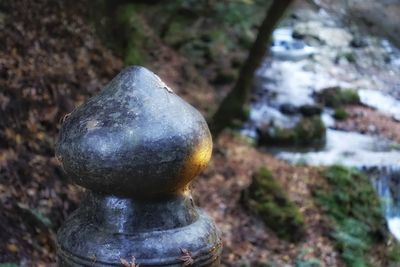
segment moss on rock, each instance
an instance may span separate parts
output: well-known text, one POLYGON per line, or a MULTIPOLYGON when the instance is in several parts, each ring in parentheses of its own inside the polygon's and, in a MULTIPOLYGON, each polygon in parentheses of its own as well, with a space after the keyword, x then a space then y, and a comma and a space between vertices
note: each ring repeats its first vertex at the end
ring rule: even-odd
POLYGON ((295 127, 291 128, 269 127, 267 129, 259 131, 259 142, 262 144, 285 145, 297 145, 301 146, 308 145, 320 145, 325 142, 326 134, 326 128, 320 117, 321 116, 315 116, 311 117, 305 117, 300 120, 295 127))
POLYGON ((348 115, 348 114, 344 108, 341 107, 336 109, 335 110, 333 117, 337 120, 343 120, 347 119, 348 115))
POLYGON ((335 108, 342 107, 340 106, 347 105, 358 104, 360 103, 360 99, 357 91, 353 89, 343 89, 339 87, 334 87, 323 90, 317 97, 317 99, 323 104, 328 107, 335 108))
POLYGON ((306 144, 304 145, 310 144, 319 143, 324 141, 326 136, 326 128, 324 124, 319 116, 313 116, 315 117, 307 118, 302 118, 299 123, 298 123, 294 129, 295 131, 297 140, 295 141, 299 144, 306 144))
POLYGON ((271 172, 265 168, 261 168, 253 177, 252 185, 244 192, 244 200, 246 205, 262 219, 264 223, 276 233, 278 237, 291 241, 299 241, 304 235, 304 219, 298 208, 293 202, 291 202, 278 182, 274 178, 271 172))
POLYGON ((273 127, 268 126, 268 128, 259 131, 259 137, 260 135, 259 142, 260 144, 264 144, 283 145, 290 145, 295 144, 297 137, 296 139, 296 134, 293 128, 283 128, 272 126, 273 127))
POLYGON ((311 117, 321 115, 322 111, 322 107, 320 105, 310 104, 305 104, 307 105, 300 106, 299 110, 302 115, 306 117, 311 117))
MULTIPOLYGON (((317 202, 323 209, 330 219, 332 230, 331 236, 336 243, 337 248, 342 258, 347 266, 371 266, 371 255, 378 245, 385 245, 385 240, 389 233, 381 209, 381 203, 368 177, 356 170, 347 168, 340 166, 332 166, 324 171, 323 175, 328 183, 328 187, 314 190, 314 195, 317 202)), ((390 253, 387 253, 386 260, 390 262, 390 253)), ((394 254, 391 254, 393 258, 398 256, 394 254)))

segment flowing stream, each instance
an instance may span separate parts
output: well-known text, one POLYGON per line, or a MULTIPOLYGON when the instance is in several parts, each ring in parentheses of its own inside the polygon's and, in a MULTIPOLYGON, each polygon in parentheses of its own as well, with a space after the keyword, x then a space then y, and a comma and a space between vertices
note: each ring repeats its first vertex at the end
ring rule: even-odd
MULTIPOLYGON (((319 19, 293 21, 287 22, 285 27, 275 30, 270 56, 259 69, 257 73, 251 107, 250 118, 242 130, 244 134, 254 138, 258 136, 257 130, 265 124, 288 128, 293 127, 300 119, 302 115, 297 112, 283 112, 283 107, 295 110, 304 105, 316 105, 314 94, 335 86, 356 89, 363 105, 373 108, 396 120, 400 120, 400 102, 397 98, 400 76, 398 69, 400 61, 400 52, 387 41, 374 38, 368 39, 365 47, 361 48, 351 45, 355 37, 346 29, 339 27, 324 14, 318 14, 319 19), (311 31, 307 32, 307 25, 314 23, 313 26, 311 31), (369 57, 373 57, 369 65, 365 63, 369 57), (354 62, 353 56, 362 59, 358 62, 354 62), (292 36, 301 35, 303 39, 296 39, 292 36)), ((321 117, 327 128, 325 145, 321 147, 297 148, 277 147, 268 149, 278 157, 294 164, 306 164, 315 166, 340 164, 361 169, 368 173, 382 201, 389 228, 395 237, 400 240, 400 145, 383 137, 336 130, 332 109, 324 108, 321 117)))

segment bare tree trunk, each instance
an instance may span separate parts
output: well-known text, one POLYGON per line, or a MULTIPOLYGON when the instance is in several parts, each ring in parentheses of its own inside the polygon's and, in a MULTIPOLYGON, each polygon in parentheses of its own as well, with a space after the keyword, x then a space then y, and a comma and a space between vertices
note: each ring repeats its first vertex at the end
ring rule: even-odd
POLYGON ((294 0, 274 0, 268 9, 265 17, 261 25, 256 39, 243 66, 240 71, 239 77, 234 87, 223 100, 213 117, 210 126, 215 139, 221 131, 228 126, 232 125, 235 120, 244 121, 247 117, 246 106, 247 106, 254 76, 256 70, 260 65, 267 52, 267 48, 270 38, 275 27, 286 11, 294 0))

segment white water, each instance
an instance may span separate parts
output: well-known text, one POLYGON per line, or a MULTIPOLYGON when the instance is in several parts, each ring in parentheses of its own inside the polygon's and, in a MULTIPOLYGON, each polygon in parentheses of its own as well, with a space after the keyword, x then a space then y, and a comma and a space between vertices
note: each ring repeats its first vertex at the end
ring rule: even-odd
POLYGON ((384 213, 387 220, 389 231, 400 241, 400 167, 383 167, 374 172, 372 171, 370 175, 374 181, 374 185, 381 199, 384 213))
POLYGON ((323 150, 307 152, 295 152, 281 151, 277 153, 277 157, 293 163, 300 163, 315 166, 327 166, 337 164, 345 165, 345 166, 362 168, 363 167, 386 166, 400 165, 400 151, 396 149, 397 144, 378 137, 369 136, 353 132, 347 132, 330 129, 327 129, 326 144, 323 150))
MULTIPOLYGON (((351 68, 347 63, 343 65, 332 62, 336 55, 340 53, 342 48, 329 48, 323 45, 312 47, 300 43, 292 38, 292 30, 288 28, 276 30, 274 37, 276 42, 271 48, 272 58, 266 61, 258 70, 255 83, 258 92, 261 96, 252 105, 250 119, 242 133, 256 138, 256 128, 263 125, 273 125, 285 128, 292 127, 299 119, 299 115, 290 115, 280 112, 281 105, 288 104, 297 107, 307 104, 315 104, 313 94, 326 88, 336 86, 357 89, 362 103, 394 118, 400 121, 400 101, 381 90, 386 83, 379 79, 379 74, 370 76, 357 72, 357 68, 351 68)), ((389 229, 396 238, 400 240, 400 185, 393 185, 393 183, 400 174, 393 166, 400 166, 400 145, 377 136, 370 136, 358 133, 340 131, 329 128, 327 131, 326 144, 322 149, 317 150, 313 149, 305 152, 281 150, 277 153, 277 157, 293 163, 300 163, 314 166, 340 164, 351 167, 356 167, 364 169, 378 168, 376 175, 371 178, 378 193, 382 200, 384 212, 387 219, 389 229)), ((400 54, 388 43, 383 42, 384 47, 391 56, 392 71, 400 65, 400 54)), ((321 118, 327 127, 335 127, 335 121, 332 117, 333 110, 324 109, 321 118)))
POLYGON ((390 231, 396 238, 396 239, 400 240, 400 217, 390 217, 392 218, 387 218, 388 226, 388 227, 390 231))
POLYGON ((395 119, 399 121, 400 121, 400 101, 387 94, 381 92, 376 90, 372 90, 366 89, 364 90, 360 90, 358 91, 360 98, 360 99, 363 104, 371 107, 378 110, 391 116, 395 119))
POLYGON ((368 136, 357 133, 339 131, 327 129, 327 141, 326 145, 322 150, 303 153, 297 152, 280 151, 277 155, 280 158, 293 163, 299 163, 314 166, 327 166, 337 164, 363 169, 367 171, 382 202, 383 211, 390 231, 396 239, 400 240, 400 166, 400 151, 395 148, 399 145, 378 137, 368 136), (371 169, 376 171, 370 174, 371 169))

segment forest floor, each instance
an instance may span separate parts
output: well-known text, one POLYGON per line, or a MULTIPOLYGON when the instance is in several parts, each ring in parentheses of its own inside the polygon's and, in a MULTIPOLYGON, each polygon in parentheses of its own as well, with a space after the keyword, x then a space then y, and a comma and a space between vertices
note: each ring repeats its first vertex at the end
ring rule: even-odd
MULTIPOLYGON (((98 91, 123 68, 122 60, 104 45, 96 35, 93 28, 84 18, 88 17, 85 6, 81 2, 59 1, 4 1, 0 6, 0 119, 0 261, 29 266, 55 266, 55 231, 78 204, 83 191, 68 182, 54 156, 54 145, 62 117, 98 91)), ((310 191, 312 187, 323 182, 320 169, 302 166, 293 166, 259 150, 247 141, 227 130, 215 142, 214 155, 209 167, 194 183, 193 190, 197 203, 213 217, 221 230, 224 246, 222 261, 225 266, 235 266, 273 263, 277 266, 294 266, 300 261, 308 259, 318 259, 323 266, 343 266, 331 240, 327 237, 330 230, 322 212, 313 201, 310 191), (241 204, 241 192, 250 184, 252 175, 262 166, 268 167, 286 191, 290 199, 298 206, 306 221, 306 236, 298 243, 291 243, 280 239, 241 204)), ((149 67, 180 95, 205 113, 210 103, 216 103, 218 98, 215 92, 205 79, 201 77, 185 58, 160 43, 155 59, 149 67)), ((373 110, 362 107, 350 107, 350 118, 340 126, 359 131, 368 131, 368 125, 374 123, 382 134, 399 141, 400 124, 389 119, 373 110)))

